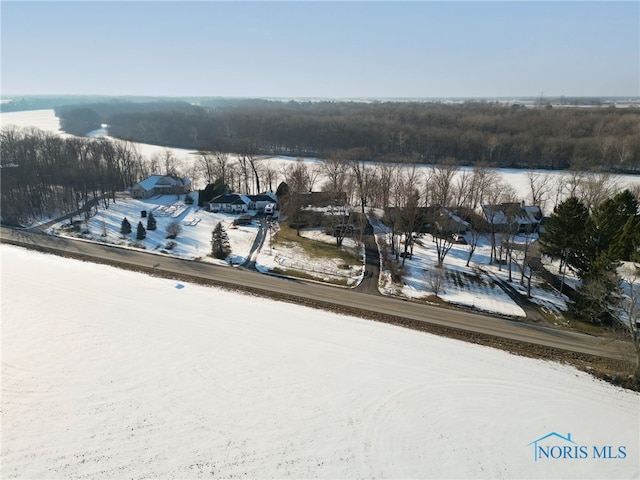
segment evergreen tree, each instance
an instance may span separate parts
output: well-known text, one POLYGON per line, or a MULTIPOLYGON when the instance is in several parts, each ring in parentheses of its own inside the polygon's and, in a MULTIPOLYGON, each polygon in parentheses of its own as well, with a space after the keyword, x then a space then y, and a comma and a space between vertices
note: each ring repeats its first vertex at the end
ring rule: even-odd
POLYGON ((231 249, 227 232, 219 221, 214 228, 212 232, 212 238, 211 242, 212 250, 212 255, 219 259, 224 259, 231 253, 231 249))
MULTIPOLYGON (((633 227, 634 220, 631 220, 632 224, 626 225, 631 217, 636 217, 638 208, 638 203, 633 194, 627 189, 615 195, 611 198, 608 198, 595 208, 592 216, 594 227, 594 233, 593 238, 595 243, 596 255, 607 252, 613 249, 617 255, 622 254, 628 258, 629 253, 628 246, 620 251, 620 241, 629 243, 629 239, 621 239, 625 226, 629 228, 633 227)), ((631 229, 628 233, 628 235, 632 233, 631 229)), ((617 256, 619 259, 624 257, 617 256)))
POLYGON ((225 185, 221 178, 217 178, 213 183, 208 183, 204 190, 199 190, 198 205, 203 206, 214 198, 227 192, 229 189, 227 185, 225 185))
POLYGON ((146 229, 150 231, 152 231, 156 230, 157 226, 155 217, 154 217, 152 212, 149 212, 147 219, 147 225, 146 229))
POLYGON ((130 234, 132 230, 131 225, 127 219, 126 217, 125 217, 122 222, 121 227, 121 234, 124 235, 130 234))
POLYGON ((276 192, 276 196, 281 197, 286 196, 289 192, 289 187, 287 183, 283 181, 278 186, 276 192))
POLYGON ((543 253, 560 260, 560 272, 565 273, 567 265, 580 272, 586 272, 592 256, 592 231, 589 213, 585 205, 575 197, 571 197, 555 207, 545 227, 545 231, 540 240, 543 253))
POLYGON ((145 237, 146 239, 146 230, 143 225, 141 221, 140 221, 137 226, 137 232, 136 239, 139 240, 143 240, 145 237))
POLYGON ((610 248, 611 254, 614 258, 626 261, 633 261, 638 251, 638 247, 640 246, 640 217, 633 216, 629 216, 621 231, 610 248))

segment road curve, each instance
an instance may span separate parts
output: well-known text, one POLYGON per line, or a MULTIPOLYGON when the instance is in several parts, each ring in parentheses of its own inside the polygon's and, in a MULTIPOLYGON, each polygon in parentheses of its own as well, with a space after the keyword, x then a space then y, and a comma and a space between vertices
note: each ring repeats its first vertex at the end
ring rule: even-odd
POLYGON ((604 338, 494 317, 471 312, 445 308, 380 295, 376 296, 352 290, 296 280, 284 279, 241 268, 233 268, 186 260, 135 250, 122 248, 35 232, 0 227, 0 238, 2 242, 38 249, 46 249, 55 253, 75 255, 105 263, 113 262, 127 267, 165 275, 173 275, 231 287, 237 287, 295 302, 342 307, 351 312, 361 312, 363 316, 382 315, 394 318, 392 323, 419 322, 531 344, 584 354, 616 359, 624 358, 625 345, 604 338))

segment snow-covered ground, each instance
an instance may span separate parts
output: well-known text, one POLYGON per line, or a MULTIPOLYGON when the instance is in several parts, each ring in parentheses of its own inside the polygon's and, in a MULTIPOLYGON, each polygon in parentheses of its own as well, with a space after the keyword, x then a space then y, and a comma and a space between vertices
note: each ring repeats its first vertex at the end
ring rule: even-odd
MULTIPOLYGON (((237 215, 209 212, 201 209, 195 204, 187 206, 184 202, 184 196, 164 195, 147 199, 117 198, 115 203, 111 203, 106 210, 100 202, 98 214, 90 218, 87 225, 83 220, 79 232, 73 232, 64 228, 68 221, 60 222, 48 230, 58 235, 79 237, 84 239, 128 247, 143 248, 148 251, 189 259, 197 259, 214 263, 224 263, 208 255, 211 251, 211 234, 216 224, 220 222, 226 230, 233 250, 227 261, 234 264, 241 264, 247 259, 253 242, 257 234, 259 227, 257 222, 244 226, 233 226, 233 222, 237 215), (141 216, 142 210, 152 212, 157 222, 157 228, 154 232, 147 230, 145 240, 136 240, 138 222, 142 222, 143 227, 147 228, 147 219, 141 216), (177 245, 169 252, 166 247, 168 242, 166 228, 171 222, 178 222, 183 229, 174 241, 177 245), (131 225, 133 231, 125 237, 120 233, 122 222, 125 217, 131 225)), ((195 201, 197 194, 192 194, 195 201)))
POLYGON ((22 128, 28 128, 33 127, 44 131, 66 135, 60 128, 60 119, 56 117, 53 109, 48 109, 44 110, 17 111, 13 112, 0 112, 0 129, 11 125, 22 128))
MULTIPOLYGON (((312 279, 327 282, 343 284, 347 286, 356 286, 362 279, 364 271, 364 251, 357 241, 351 238, 344 238, 342 247, 349 250, 355 255, 359 255, 361 260, 359 265, 351 265, 347 269, 343 261, 338 257, 330 259, 326 258, 315 258, 306 253, 301 247, 274 242, 276 246, 271 246, 269 240, 267 240, 256 261, 256 267, 259 271, 266 272, 278 271, 286 275, 292 271, 301 272, 312 279)), ((300 236, 316 241, 335 245, 336 239, 330 235, 326 234, 322 228, 307 228, 300 231, 300 236)))
POLYGON ((2 478, 536 478, 639 478, 640 396, 594 379, 570 367, 511 355, 505 352, 391 326, 264 299, 159 278, 1 245, 2 319, 2 478), (571 443, 553 435, 537 444, 551 455, 546 459, 532 443, 553 432, 571 439, 571 443))
MULTIPOLYGON (((414 246, 412 257, 406 259, 402 274, 402 285, 392 283, 390 271, 384 270, 380 288, 383 294, 426 299, 435 294, 442 300, 449 303, 487 312, 516 317, 525 317, 525 312, 496 284, 496 280, 506 282, 508 278, 507 266, 503 266, 501 271, 497 265, 489 263, 491 246, 489 238, 481 236, 468 268, 466 264, 470 249, 469 245, 454 244, 445 258, 443 270, 436 269, 437 251, 431 235, 426 234, 418 238, 414 246)), ((557 315, 566 310, 567 298, 552 289, 534 275, 531 286, 531 301, 538 304, 550 314, 557 315)), ((519 284, 520 272, 515 265, 511 268, 513 281, 508 284, 526 296, 526 278, 523 285, 519 284)), ((384 227, 379 224, 375 227, 377 240, 380 246, 385 239, 386 235, 384 227)), ((523 238, 516 237, 515 242, 524 242, 523 238)))

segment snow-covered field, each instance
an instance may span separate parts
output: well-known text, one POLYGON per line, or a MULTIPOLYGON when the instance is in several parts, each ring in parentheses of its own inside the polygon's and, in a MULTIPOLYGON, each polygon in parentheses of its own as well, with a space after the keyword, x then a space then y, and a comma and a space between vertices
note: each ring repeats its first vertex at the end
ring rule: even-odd
POLYGON ((516 356, 501 351, 382 324, 252 297, 57 257, 0 245, 2 298, 2 478, 628 478, 639 478, 640 396, 596 380, 572 368, 516 356), (571 434, 570 442, 553 435, 537 444, 551 454, 545 459, 532 443, 553 432, 563 437, 571 434))

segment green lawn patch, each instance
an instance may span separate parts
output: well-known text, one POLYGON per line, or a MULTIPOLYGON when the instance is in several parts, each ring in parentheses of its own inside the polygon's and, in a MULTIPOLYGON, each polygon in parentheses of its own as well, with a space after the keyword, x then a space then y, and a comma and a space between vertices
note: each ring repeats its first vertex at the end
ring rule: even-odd
POLYGON ((347 265, 360 266, 362 263, 362 259, 357 253, 343 247, 339 248, 336 245, 309 239, 297 235, 296 229, 290 228, 288 224, 283 223, 274 241, 274 245, 283 245, 292 244, 300 246, 309 257, 315 258, 340 259, 343 264, 347 265))

